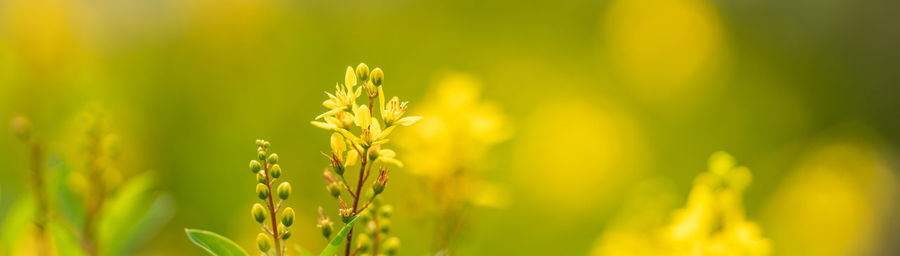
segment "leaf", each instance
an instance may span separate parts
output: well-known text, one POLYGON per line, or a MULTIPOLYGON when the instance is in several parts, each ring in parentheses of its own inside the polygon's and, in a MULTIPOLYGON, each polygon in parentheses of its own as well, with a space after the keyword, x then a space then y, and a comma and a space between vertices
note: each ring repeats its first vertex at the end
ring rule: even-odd
POLYGON ((301 256, 313 256, 313 254, 299 245, 295 245, 295 249, 299 252, 301 256))
POLYGON ((225 237, 210 231, 191 229, 184 229, 187 235, 193 243, 204 249, 212 255, 217 256, 247 256, 247 253, 233 241, 225 237))
POLYGON ((20 239, 24 237, 23 232, 25 232, 28 228, 33 226, 33 217, 35 216, 36 208, 33 198, 29 195, 27 195, 15 203, 0 224, 0 251, 0 255, 11 255, 15 248, 19 243, 20 239))
POLYGON ((53 220, 49 222, 48 230, 53 240, 54 247, 56 248, 57 255, 78 256, 84 256, 86 255, 81 245, 72 230, 66 227, 66 225, 57 221, 53 220))
POLYGON ((340 231, 329 243, 322 251, 319 256, 332 256, 336 253, 346 237, 352 229, 355 221, 358 217, 358 214, 346 224, 340 231))
POLYGON ((119 255, 125 247, 125 243, 129 241, 130 236, 137 228, 145 214, 150 208, 152 201, 150 195, 151 190, 154 184, 154 176, 149 172, 140 175, 130 179, 125 183, 107 200, 98 220, 98 236, 101 246, 100 250, 103 254, 112 255, 119 255))
POLYGON ((99 236, 102 246, 101 251, 106 255, 130 255, 130 251, 151 238, 153 234, 157 232, 163 223, 169 220, 174 211, 174 203, 169 195, 154 195, 153 190, 155 179, 150 171, 128 180, 108 201, 99 221, 99 236))

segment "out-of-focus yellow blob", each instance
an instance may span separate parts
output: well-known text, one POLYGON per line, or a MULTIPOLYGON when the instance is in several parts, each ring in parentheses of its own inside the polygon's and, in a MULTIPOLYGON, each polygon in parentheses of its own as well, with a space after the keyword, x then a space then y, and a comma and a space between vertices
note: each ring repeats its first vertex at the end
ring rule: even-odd
MULTIPOLYGON (((242 0, 194 0, 190 1, 170 0, 185 22, 185 35, 188 40, 203 57, 226 61, 224 63, 244 62, 251 58, 267 53, 266 49, 272 47, 272 36, 278 19, 281 15, 283 1, 273 0, 246 1, 242 0)), ((252 63, 252 66, 260 63, 252 63)))
POLYGON ((667 100, 678 99, 692 95, 699 85, 698 81, 709 74, 720 57, 722 50, 722 30, 718 14, 708 1, 696 0, 616 0, 609 7, 600 27, 604 32, 604 51, 609 59, 612 70, 635 88, 635 92, 647 100, 667 100))
POLYGON ((0 30, 6 31, 6 36, 0 37, 4 41, 8 41, 8 46, 14 49, 15 57, 30 70, 45 77, 48 70, 55 69, 64 64, 73 56, 78 54, 83 47, 77 25, 80 21, 77 16, 80 10, 75 1, 57 0, 14 0, 0 2, 0 30))
POLYGON ((611 103, 596 99, 591 103, 575 98, 567 98, 538 103, 526 124, 522 125, 521 143, 513 157, 514 173, 528 188, 528 196, 553 206, 553 210, 566 212, 581 211, 590 207, 604 206, 612 199, 618 196, 618 192, 643 170, 644 156, 646 152, 640 126, 629 113, 611 103))
POLYGON ((482 100, 479 84, 473 77, 461 74, 453 74, 446 77, 436 84, 420 105, 416 107, 416 114, 424 117, 415 126, 409 127, 412 131, 406 135, 397 138, 399 144, 413 155, 406 160, 411 167, 404 169, 418 175, 446 176, 465 168, 465 172, 481 171, 480 162, 485 155, 486 150, 498 143, 507 140, 512 132, 506 118, 495 104, 482 100))
POLYGON ((811 151, 800 163, 798 167, 775 192, 767 204, 765 227, 775 241, 779 253, 785 255, 878 255, 878 238, 881 234, 880 224, 888 217, 886 211, 896 206, 898 195, 897 178, 890 170, 886 162, 877 150, 866 144, 857 142, 835 142, 811 151))
POLYGON ((596 243, 591 255, 748 255, 768 255, 772 252, 769 240, 762 236, 762 231, 757 224, 747 220, 744 214, 742 192, 751 181, 751 174, 747 167, 735 167, 733 158, 725 152, 717 152, 711 156, 709 163, 709 171, 697 176, 685 207, 674 211, 671 222, 655 227, 650 226, 658 219, 641 212, 629 214, 650 216, 642 219, 631 219, 648 222, 643 224, 631 223, 627 224, 613 223, 609 226, 614 228, 602 235, 596 243))

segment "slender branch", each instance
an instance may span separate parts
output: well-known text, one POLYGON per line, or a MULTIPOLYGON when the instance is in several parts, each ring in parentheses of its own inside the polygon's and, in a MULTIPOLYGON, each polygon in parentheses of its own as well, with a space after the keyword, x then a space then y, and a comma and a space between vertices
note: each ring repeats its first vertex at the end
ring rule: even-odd
MULTIPOLYGON (((359 195, 362 189, 362 186, 364 182, 363 177, 364 173, 366 169, 367 161, 368 163, 366 156, 364 156, 361 161, 361 166, 359 171, 358 180, 356 191, 357 195, 359 195)), ((345 256, 352 256, 351 251, 353 233, 354 229, 351 224, 351 228, 349 232, 346 240, 345 251, 345 256)), ((359 212, 357 209, 360 197, 356 196, 354 199, 353 207, 352 210, 354 216, 359 212)))
MULTIPOLYGON (((270 212, 270 217, 272 225, 272 234, 275 245, 276 255, 281 256, 283 255, 283 251, 281 245, 280 247, 281 241, 279 240, 279 236, 277 222, 277 210, 274 203, 273 198, 273 191, 271 188, 271 184, 274 180, 270 178, 268 165, 267 163, 267 159, 263 159, 262 162, 266 179, 266 186, 269 191, 267 199, 270 212)), ((280 202, 279 205, 280 208, 280 202)))

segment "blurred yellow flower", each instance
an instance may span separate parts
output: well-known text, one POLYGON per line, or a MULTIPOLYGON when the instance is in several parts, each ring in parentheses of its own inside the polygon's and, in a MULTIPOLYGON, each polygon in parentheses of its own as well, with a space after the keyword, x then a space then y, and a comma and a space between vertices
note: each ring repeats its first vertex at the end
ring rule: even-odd
POLYGON ((604 234, 592 250, 592 255, 746 255, 768 255, 772 252, 769 240, 762 236, 762 231, 756 223, 746 220, 742 200, 742 192, 750 184, 751 176, 749 169, 745 167, 735 167, 733 158, 725 152, 716 152, 710 158, 709 171, 697 176, 685 207, 677 210, 673 213, 671 222, 660 227, 641 230, 613 230, 604 234))
MULTIPOLYGON (((432 248, 436 251, 453 249, 456 238, 461 231, 460 226, 468 221, 463 219, 465 209, 470 205, 501 207, 508 201, 505 190, 501 187, 484 181, 480 173, 486 169, 484 161, 488 151, 492 146, 509 138, 510 130, 505 117, 494 104, 482 100, 479 85, 472 77, 461 74, 452 74, 444 78, 434 85, 419 108, 417 113, 425 118, 412 131, 398 138, 398 143, 409 157, 407 161, 411 167, 406 169, 420 178, 422 182, 422 189, 427 191, 427 206, 438 224, 434 233, 432 248)), ((405 112, 405 103, 401 103, 394 97, 387 106, 385 119, 398 119, 397 123, 409 122, 411 117, 399 118, 405 112)))
POLYGON ((798 166, 775 191, 768 203, 765 212, 765 227, 777 244, 778 251, 784 255, 882 255, 886 253, 877 250, 881 247, 880 238, 885 232, 883 223, 889 223, 890 213, 897 205, 897 199, 900 195, 896 173, 890 169, 889 161, 876 148, 865 142, 846 140, 838 140, 827 143, 812 150, 799 162, 798 166))
POLYGON ((636 94, 650 102, 664 102, 676 99, 681 99, 697 91, 699 83, 712 72, 723 52, 723 34, 718 14, 709 1, 697 0, 616 0, 611 3, 600 22, 602 33, 604 51, 609 59, 610 65, 623 80, 633 86, 636 94))

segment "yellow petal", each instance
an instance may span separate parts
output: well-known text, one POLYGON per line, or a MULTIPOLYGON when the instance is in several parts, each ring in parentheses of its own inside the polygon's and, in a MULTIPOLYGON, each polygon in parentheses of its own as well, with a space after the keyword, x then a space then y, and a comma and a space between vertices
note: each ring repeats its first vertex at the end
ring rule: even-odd
POLYGON ((421 119, 423 118, 420 116, 411 116, 409 117, 404 117, 397 121, 397 123, 402 125, 405 126, 409 126, 415 123, 421 119))
POLYGON ((329 130, 334 130, 338 128, 332 124, 330 124, 323 122, 315 121, 311 121, 310 123, 315 126, 322 129, 329 130))
POLYGON ((355 114, 356 114, 356 123, 359 127, 363 128, 367 128, 370 124, 372 119, 370 114, 369 109, 366 105, 361 105, 357 110, 355 114))
POLYGON ((357 82, 355 72, 353 68, 348 66, 347 70, 345 74, 345 85, 348 89, 348 91, 352 90, 352 87, 356 85, 357 82))
POLYGON ((341 154, 346 150, 346 146, 344 142, 344 137, 338 133, 334 133, 331 135, 330 142, 332 150, 339 154, 341 154))
POLYGON ((321 114, 314 119, 316 120, 320 119, 323 117, 331 115, 343 110, 343 108, 334 108, 336 109, 332 109, 322 114, 321 114))
POLYGON ((358 156, 358 152, 354 150, 350 150, 352 151, 348 151, 347 154, 346 160, 344 164, 345 167, 347 167, 355 165, 359 157, 358 156))

